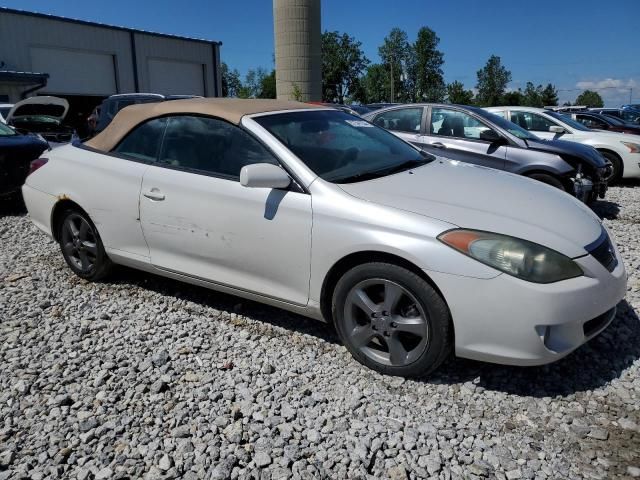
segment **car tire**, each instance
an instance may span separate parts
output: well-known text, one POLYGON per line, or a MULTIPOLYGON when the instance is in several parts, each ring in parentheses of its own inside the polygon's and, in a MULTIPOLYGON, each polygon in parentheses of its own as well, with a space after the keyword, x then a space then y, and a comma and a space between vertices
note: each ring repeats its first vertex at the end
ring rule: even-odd
POLYGON ((623 172, 622 163, 621 159, 616 154, 606 151, 599 151, 607 160, 611 162, 613 171, 611 175, 607 180, 607 184, 612 184, 620 180, 623 172))
POLYGON ((76 209, 67 209, 63 213, 58 224, 58 237, 61 250, 66 263, 77 276, 90 281, 97 281, 106 277, 112 270, 113 264, 107 255, 97 229, 86 213, 76 209))
POLYGON ((562 191, 566 191, 566 189, 562 182, 558 178, 548 174, 540 173, 534 173, 527 176, 532 179, 533 179, 554 187, 562 191))
POLYGON ((434 287, 416 273, 394 264, 377 262, 359 265, 346 272, 337 283, 333 294, 332 313, 338 334, 343 343, 357 361, 370 368, 384 374, 407 377, 425 376, 439 367, 452 350, 453 338, 453 329, 449 310, 444 300, 434 287))

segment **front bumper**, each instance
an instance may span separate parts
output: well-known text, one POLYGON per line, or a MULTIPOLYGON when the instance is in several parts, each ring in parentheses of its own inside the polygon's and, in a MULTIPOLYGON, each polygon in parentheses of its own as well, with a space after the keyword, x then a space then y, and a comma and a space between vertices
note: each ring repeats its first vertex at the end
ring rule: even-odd
POLYGON ((616 305, 625 297, 628 274, 616 249, 617 265, 611 273, 590 254, 575 260, 585 272, 584 276, 549 284, 535 284, 504 274, 491 279, 480 279, 458 276, 430 271, 426 272, 440 289, 449 306, 454 324, 456 356, 503 364, 524 366, 551 363, 565 356, 602 331, 614 318, 616 305))

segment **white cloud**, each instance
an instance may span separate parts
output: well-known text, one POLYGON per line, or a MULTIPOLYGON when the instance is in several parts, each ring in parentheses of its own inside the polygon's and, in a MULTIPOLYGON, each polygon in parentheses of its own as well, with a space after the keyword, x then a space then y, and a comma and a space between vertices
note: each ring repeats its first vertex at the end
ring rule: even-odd
POLYGON ((640 78, 605 78, 603 79, 598 79, 578 81, 575 85, 576 88, 563 91, 560 95, 560 99, 561 103, 567 100, 573 102, 580 93, 585 90, 593 90, 599 93, 603 99, 605 106, 612 107, 618 107, 623 104, 629 103, 631 94, 633 103, 637 102, 640 97, 640 78))
POLYGON ((581 81, 577 82, 576 87, 582 89, 589 89, 593 90, 604 89, 623 89, 627 91, 630 88, 634 88, 639 84, 633 79, 626 79, 628 80, 609 78, 605 78, 607 79, 596 81, 581 81))

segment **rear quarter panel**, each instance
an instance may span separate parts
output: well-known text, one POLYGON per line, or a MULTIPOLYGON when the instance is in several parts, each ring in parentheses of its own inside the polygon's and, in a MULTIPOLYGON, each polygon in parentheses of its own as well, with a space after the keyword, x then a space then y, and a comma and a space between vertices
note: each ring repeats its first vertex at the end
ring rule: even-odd
POLYGON ((44 156, 50 159, 47 164, 28 177, 27 185, 32 188, 56 197, 56 203, 67 199, 76 203, 87 212, 98 230, 106 249, 132 256, 148 257, 148 249, 142 233, 139 218, 139 196, 143 173, 148 168, 146 164, 127 160, 89 150, 72 145, 67 145, 53 150, 44 156))

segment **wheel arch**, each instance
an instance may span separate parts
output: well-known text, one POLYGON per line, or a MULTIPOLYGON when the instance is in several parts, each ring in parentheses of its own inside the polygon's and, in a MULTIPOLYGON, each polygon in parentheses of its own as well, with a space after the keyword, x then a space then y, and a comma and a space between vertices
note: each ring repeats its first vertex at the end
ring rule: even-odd
POLYGON ((609 154, 615 157, 616 157, 619 162, 620 168, 620 174, 619 176, 621 179, 624 173, 624 162, 622 158, 618 153, 611 149, 604 147, 594 147, 598 152, 605 154, 603 153, 609 154))
POLYGON ((398 255, 386 252, 373 250, 366 250, 348 254, 337 261, 329 270, 325 276, 322 285, 320 297, 320 307, 323 318, 329 323, 333 323, 332 306, 333 296, 336 285, 338 281, 347 271, 356 266, 367 263, 376 262, 382 262, 394 264, 404 268, 419 276, 427 282, 436 290, 448 307, 447 301, 442 292, 435 283, 425 272, 425 271, 410 261, 398 255))
POLYGON ((564 175, 558 174, 558 171, 549 170, 542 168, 534 168, 521 172, 521 175, 529 178, 533 175, 537 174, 541 174, 549 176, 554 178, 561 182, 568 192, 572 186, 572 185, 566 174, 564 175))
POLYGON ((51 231, 53 239, 57 242, 59 241, 59 223, 61 220, 62 214, 65 210, 70 209, 74 209, 79 211, 85 214, 90 220, 91 217, 79 204, 69 198, 63 197, 55 204, 52 210, 50 223, 51 227, 51 231))

